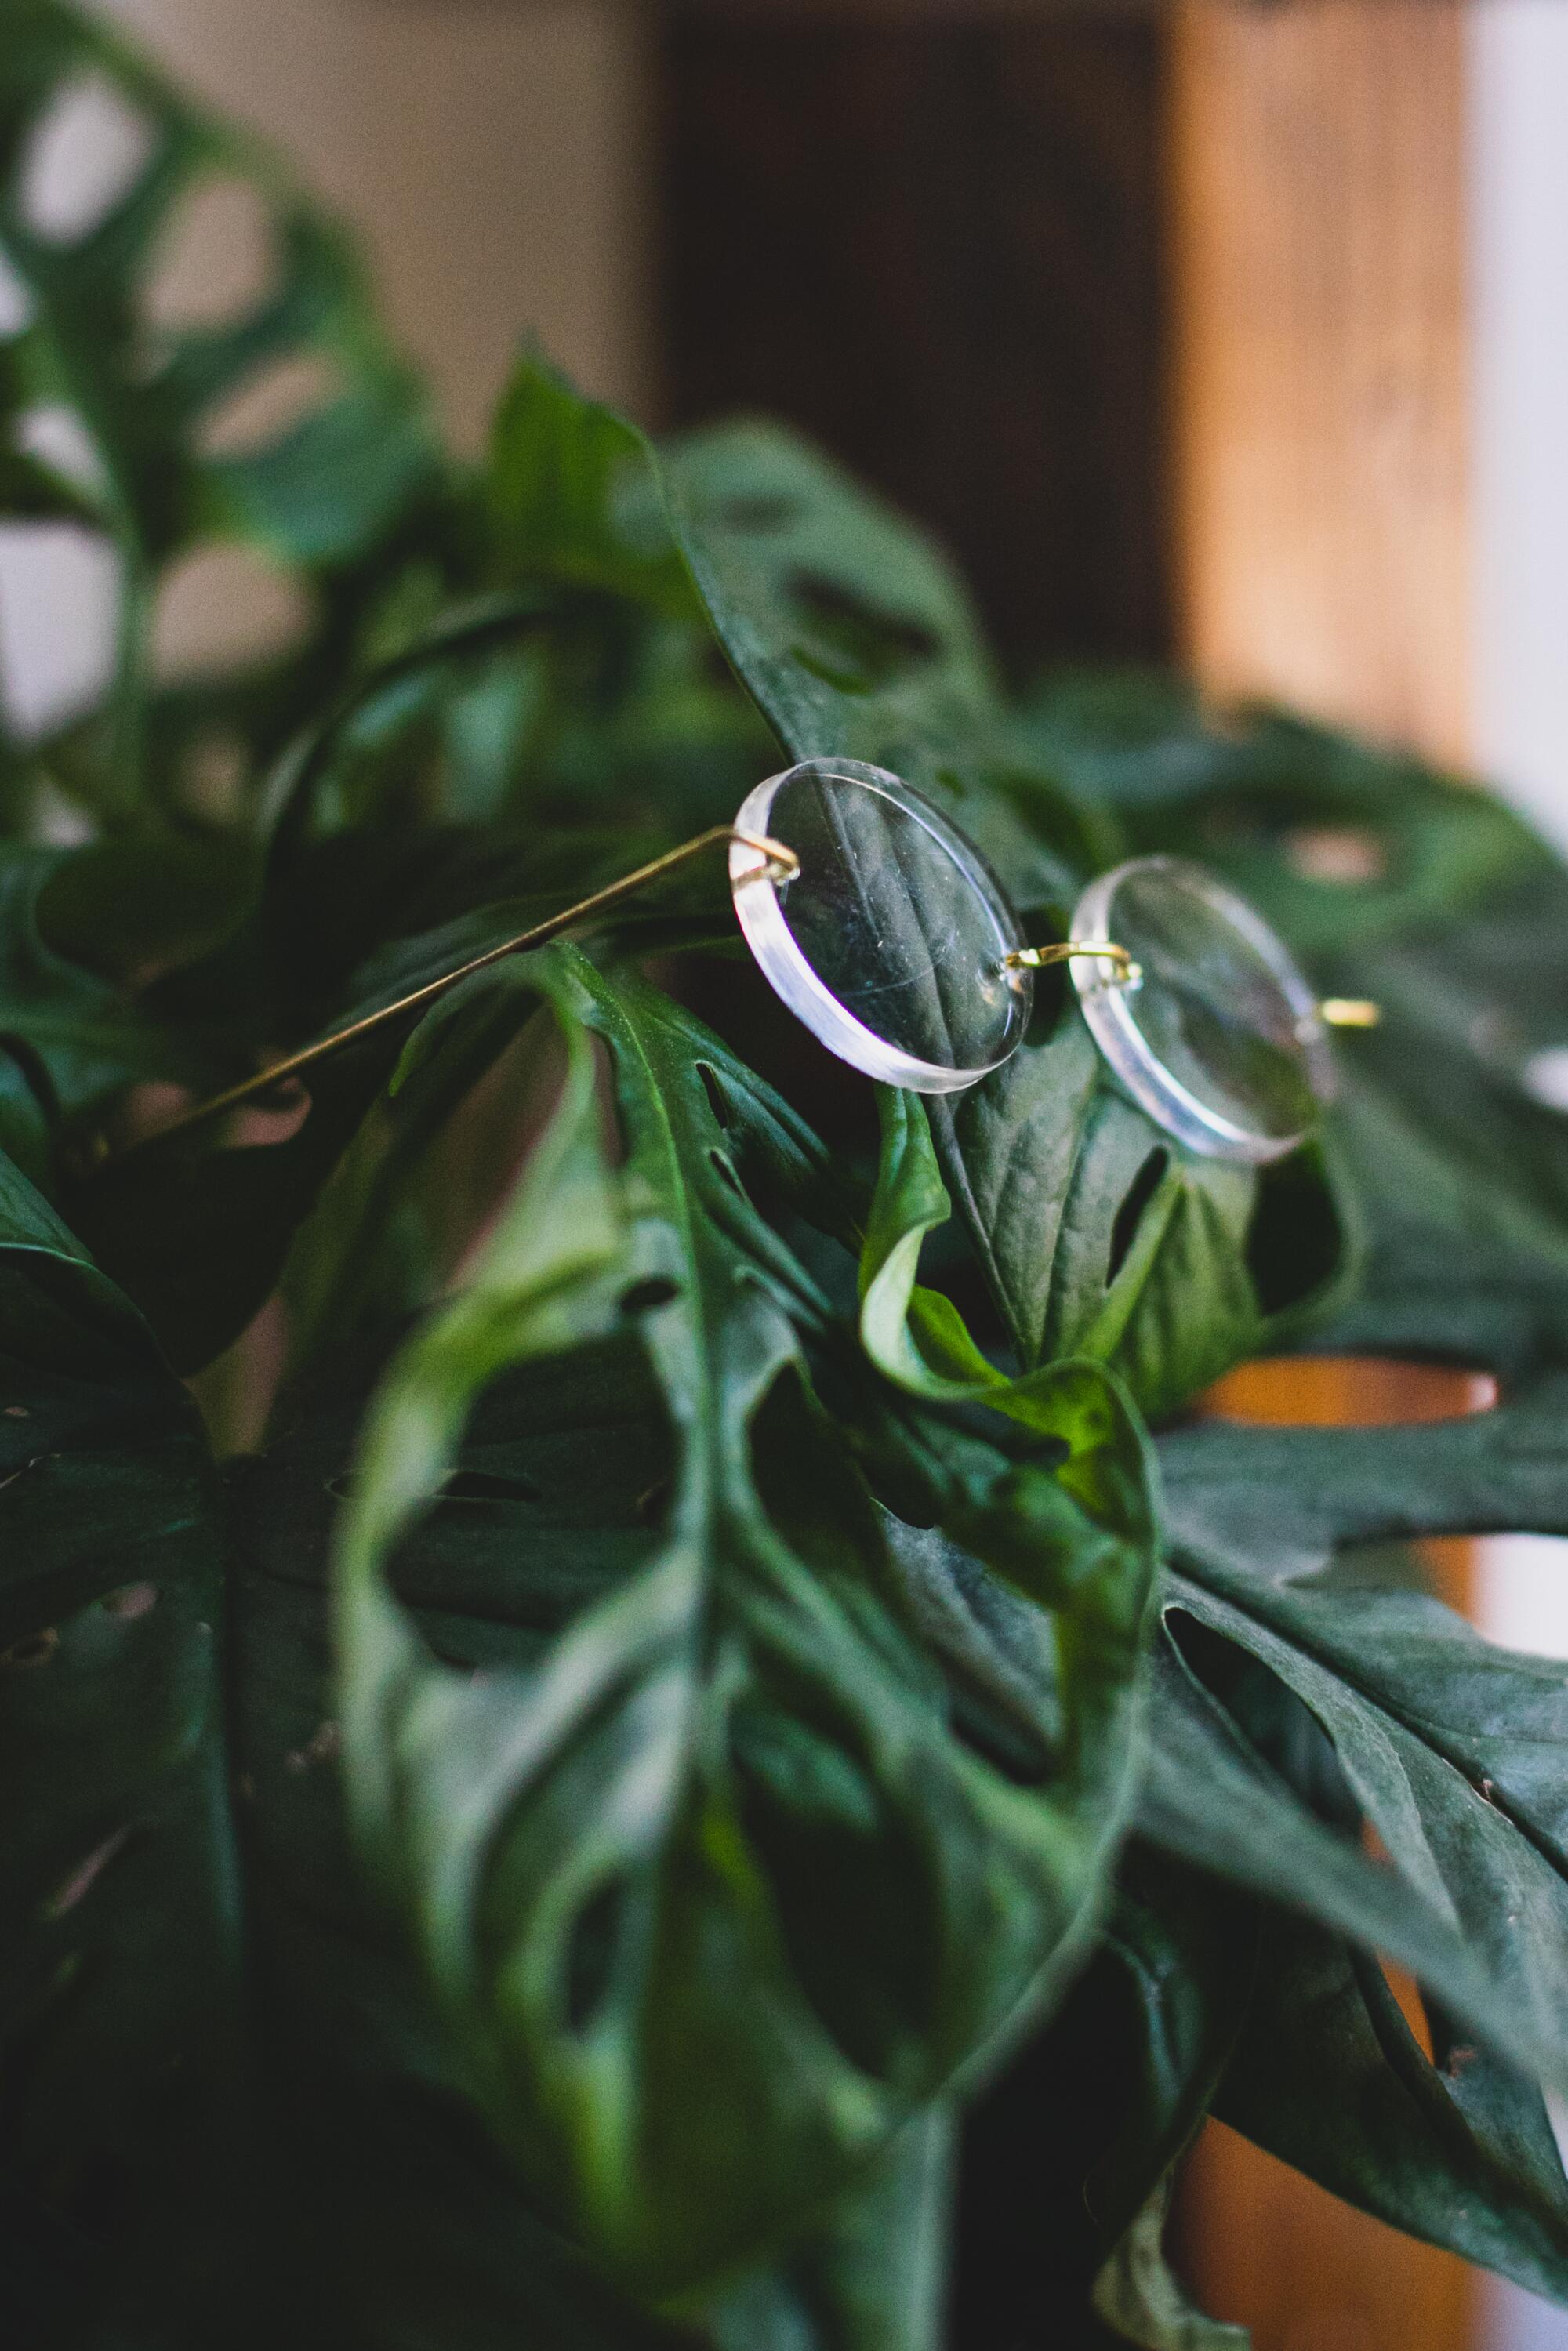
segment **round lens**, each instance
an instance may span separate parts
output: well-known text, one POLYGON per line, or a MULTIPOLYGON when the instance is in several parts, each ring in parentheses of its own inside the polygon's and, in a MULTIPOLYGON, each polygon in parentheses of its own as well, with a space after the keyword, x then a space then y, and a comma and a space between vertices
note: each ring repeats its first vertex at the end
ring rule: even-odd
POLYGON ((1107 959, 1077 956, 1071 965, 1086 1020, 1107 1062, 1136 1102, 1163 1127, 1198 1153, 1260 1164, 1283 1155, 1305 1137, 1333 1092, 1333 1071, 1315 996, 1278 936, 1253 909, 1200 868, 1172 858, 1154 857, 1125 862, 1091 885, 1074 912, 1073 938, 1116 943, 1134 959, 1130 973, 1107 959))
POLYGON ((1024 944, 1016 915, 981 855, 936 807, 887 770, 851 760, 810 759, 758 786, 737 814, 737 831, 776 839, 799 859, 799 872, 785 880, 742 840, 731 844, 730 874, 737 914, 747 942, 780 998, 830 1050, 875 1079, 932 1094, 967 1087, 1006 1059, 1021 1040, 1032 1002, 1032 975, 1005 960, 1024 944))

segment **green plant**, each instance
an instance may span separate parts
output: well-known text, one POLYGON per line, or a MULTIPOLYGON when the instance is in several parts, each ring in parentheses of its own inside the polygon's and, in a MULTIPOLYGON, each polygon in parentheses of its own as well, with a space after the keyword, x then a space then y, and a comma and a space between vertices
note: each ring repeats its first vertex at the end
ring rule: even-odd
POLYGON ((1521 1076, 1568 1022, 1568 880, 1519 821, 1472 789, 1273 714, 1219 720, 1161 679, 1064 680, 1009 699, 947 569, 907 527, 781 431, 734 425, 660 450, 525 358, 478 468, 442 452, 335 229, 95 26, 49 0, 9 0, 0 67, 1 242, 24 302, 0 358, 5 511, 101 534, 123 582, 117 665, 102 699, 46 738, 0 737, 0 2294, 9 2342, 166 2350, 202 2344, 843 2351, 1234 2340, 1186 2307, 1159 2253, 1169 2173, 1209 2110, 1366 2210, 1568 2300, 1568 2196, 1541 2087, 1568 2088, 1568 1680, 1559 1667, 1489 1649, 1417 1586, 1404 1544, 1432 1532, 1568 1527, 1568 1143, 1521 1076), (397 1039, 338 1057, 291 1109, 95 1160, 167 1108, 392 998, 733 810, 780 750, 878 758, 954 806, 1032 918, 1059 923, 1089 870, 1156 844, 1206 857, 1271 914, 1324 987, 1383 1001, 1322 1144, 1261 1176, 1186 1156, 1111 1088, 1061 991, 1006 1070, 949 1106, 884 1097, 779 1030, 701 875, 572 946, 493 967, 397 1039), (1449 1426, 1265 1430, 1183 1414, 1235 1362, 1308 1345, 1485 1366, 1502 1384, 1496 1409, 1449 1426), (162 580, 193 547, 250 544, 304 588, 308 624, 284 655, 170 683, 148 653, 162 580), (219 173, 268 206, 276 276, 252 308, 215 325, 159 326, 147 298, 179 206, 219 173), (27 153, 53 104, 90 74, 118 88, 147 133, 141 176, 101 222, 63 240, 27 217, 27 153), (214 406, 301 349, 330 361, 336 391, 274 443, 213 455, 214 406), (78 476, 37 455, 40 404, 67 405, 97 454, 78 476), (1411 2033, 1375 1953, 1420 1979, 1432 2052, 1411 2033), (1352 836, 1368 879, 1312 879, 1322 835, 1352 836))

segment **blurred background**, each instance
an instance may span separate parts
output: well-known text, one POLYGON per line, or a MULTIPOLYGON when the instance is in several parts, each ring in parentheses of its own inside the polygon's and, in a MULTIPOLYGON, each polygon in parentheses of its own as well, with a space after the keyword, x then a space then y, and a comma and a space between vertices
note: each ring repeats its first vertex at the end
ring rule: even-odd
MULTIPOLYGON (((1562 427, 1568 333, 1568 0, 1172 0, 1166 7, 997 0, 111 0, 101 2, 192 87, 264 132, 359 229, 394 329, 428 372, 455 439, 476 447, 519 337, 530 332, 582 386, 662 428, 743 406, 785 415, 931 524, 961 558, 1007 662, 1020 674, 1049 660, 1182 661, 1222 693, 1266 693, 1488 774, 1568 846, 1568 461, 1562 427)), ((1347 2212, 1216 2127, 1195 2162, 1180 2220, 1186 2262, 1212 2311, 1252 2325, 1259 2351, 1550 2351, 1568 2346, 1568 2317, 1347 2212)), ((110 655, 110 585, 90 542, 61 528, 0 527, 0 690, 16 722, 42 728, 100 679, 110 655)), ((1445 1587, 1494 1638, 1568 1657, 1568 1545, 1497 1539, 1441 1562, 1445 1587)), ((88 87, 53 117, 33 156, 35 206, 62 222, 94 216, 136 168, 132 127, 88 87)), ((160 620, 164 658, 190 664, 288 622, 273 581, 237 557, 182 581, 160 620)), ((176 258, 181 294, 199 306, 245 292, 248 221, 219 206, 176 258)), ((1364 1385, 1329 1408, 1396 1417, 1424 1400, 1364 1385)), ((1261 1397, 1262 1411, 1318 1409, 1299 1389, 1261 1397)))

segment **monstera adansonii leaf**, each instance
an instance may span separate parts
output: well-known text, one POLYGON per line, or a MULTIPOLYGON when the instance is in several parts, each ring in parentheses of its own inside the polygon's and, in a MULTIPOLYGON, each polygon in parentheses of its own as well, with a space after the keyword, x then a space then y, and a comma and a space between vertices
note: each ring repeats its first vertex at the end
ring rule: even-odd
MULTIPOLYGON (((1251 1935, 1174 1939, 1162 1963, 1166 2015, 1210 2010, 1212 2028, 1191 2032, 1186 2128, 1214 2109, 1348 2199, 1561 2298, 1568 2292, 1568 2188, 1536 2083, 1563 2085, 1568 1855, 1562 1796, 1568 1724, 1568 1668, 1491 1648, 1431 1598, 1358 1577, 1356 1546, 1395 1538, 1513 1528, 1568 1531, 1568 1462, 1561 1374, 1469 1421, 1400 1428, 1309 1430, 1197 1425, 1160 1441, 1172 1566, 1164 1580, 1138 1834, 1178 1862, 1261 1897, 1251 1935), (1431 2054, 1413 2032, 1372 1951, 1413 1971, 1427 1997, 1431 2054)), ((1007 1715, 1026 1717, 1033 1703, 1029 1638, 1007 1600, 973 1604, 962 1555, 937 1537, 904 1535, 895 1548, 925 1600, 926 1622, 957 1677, 1007 1715)), ((1165 2163, 1181 2142, 1151 2130, 1150 2149, 1165 2163)))
MULTIPOLYGON (((919 537, 785 433, 726 426, 666 452, 667 513, 646 444, 525 358, 484 468, 455 491, 340 246, 246 143, 204 125, 91 20, 18 0, 0 60, 5 245, 25 314, 0 350, 7 511, 113 539, 127 590, 117 686, 95 718, 42 747, 54 779, 107 830, 84 850, 18 846, 0 874, 0 1141, 72 1226, 5 1165, 0 1480, 5 1763, 0 2293, 91 2351, 318 2339, 353 2351, 938 2351, 954 2192, 962 2215, 954 2322, 1025 2342, 1103 2321, 1147 2345, 1227 2341, 1183 2305, 1158 2250, 1169 2168, 1211 2109, 1354 2201, 1564 2296, 1564 2189, 1537 2085, 1563 2084, 1560 1668, 1486 1651, 1429 1601, 1378 1587, 1358 1545, 1440 1531, 1563 1527, 1562 1117, 1531 1097, 1530 1057, 1568 1035, 1561 877, 1519 825, 1445 779, 1273 719, 1218 724, 1164 686, 1005 699, 960 587, 919 537), (1134 850, 1202 855, 1265 904, 1324 987, 1381 998, 1385 1028, 1344 1048, 1344 1099, 1322 1144, 1259 1176, 1185 1155, 1111 1087, 1060 978, 1007 1068, 950 1104, 885 1096, 874 1188, 687 1011, 624 967, 633 927, 475 979, 402 1040, 323 1066, 297 1133, 264 1148, 200 1126, 84 1175, 56 1151, 61 1123, 148 1076, 199 1089, 400 997, 671 841, 727 816, 765 765, 824 753, 891 765, 976 835, 1039 936, 1061 935, 1081 882, 1134 850), (1446 1430, 1167 1430, 1162 1526, 1139 1410, 1163 1423, 1237 1358, 1292 1344, 1332 1311, 1348 1342, 1487 1364, 1505 1377, 1498 1412, 1446 1430), (188 551, 225 537, 267 551, 314 599, 303 650, 194 686, 151 690, 148 608, 188 551), (539 1111, 525 1170, 455 1271, 429 1252, 402 1281, 406 1196, 519 1037, 539 1111), (225 323, 169 328, 145 308, 183 200, 215 173, 259 191, 277 235, 272 288, 225 323), (306 1380, 265 1453, 216 1472, 179 1383, 241 1332, 281 1276, 306 1380), (33 145, 85 74, 117 90, 150 142, 121 201, 74 236, 28 213, 33 145), (315 350, 339 391, 273 448, 225 453, 205 426, 275 360, 315 350), (251 778, 287 737, 248 847, 172 830, 218 737, 251 778), (98 451, 92 479, 52 467, 37 427, 49 407, 68 410, 98 451), (985 1276, 994 1319, 971 1337, 957 1235, 985 1276), (1387 1959, 1423 1986, 1425 2039, 1382 1972, 1387 1959)), ((712 923, 656 933, 699 983, 712 923)), ((25 812, 37 764, 0 743, 0 784, 25 812)))
MULTIPOLYGON (((1114 804, 1134 848, 1176 849, 1218 865, 1280 924, 1325 988, 1378 1002, 1383 1025, 1341 1050, 1343 1097, 1330 1130, 1364 1228, 1360 1270, 1333 1332, 1349 1346, 1460 1363, 1503 1375, 1505 1405, 1474 1426, 1402 1431, 1190 1430, 1163 1440, 1176 1561, 1155 1669, 1155 1760, 1145 1804, 1146 1830, 1203 1866, 1239 1876, 1247 1819, 1269 1814, 1215 1748, 1237 1746, 1228 1702, 1251 1723, 1294 1713, 1294 1742, 1333 1740, 1338 1804, 1463 1933, 1521 2020, 1558 2007, 1562 1848, 1493 1784, 1496 1747, 1525 1741, 1543 1779, 1561 1770, 1563 1669, 1547 1661, 1499 1656, 1420 1594, 1378 1590, 1375 1563, 1330 1565, 1339 1549, 1387 1535, 1562 1528, 1564 1480, 1553 1366, 1563 1361, 1563 1116, 1532 1092, 1530 1058, 1568 1037, 1561 871, 1525 825, 1493 799, 1416 763, 1267 713, 1214 720, 1183 689, 1115 684, 1043 696, 1034 740, 1072 787, 1114 804), (1206 1779, 1232 1796, 1204 1820, 1194 1800, 1206 1779)), ((1432 2063, 1351 1923, 1314 1902, 1315 1925, 1273 1906, 1300 1899, 1283 1824, 1270 1862, 1268 1829, 1253 1839, 1251 1885, 1274 1899, 1259 1912, 1255 1987, 1216 2109, 1352 2201, 1559 2297, 1564 2293, 1563 2169, 1535 2089, 1485 2038, 1429 2003, 1432 2063)), ((1238 2013, 1233 1954, 1217 1977, 1210 1954, 1187 1970, 1188 2001, 1238 2013)), ((1295 1773, 1290 1800, 1298 1822, 1314 1774, 1295 1773)))
MULTIPOLYGON (((1164 1453, 1175 1562, 1166 1618, 1178 1653, 1186 1643, 1186 1706, 1227 1703, 1245 1720, 1249 1682, 1259 1668, 1291 1693, 1327 1738, 1355 1811, 1431 1912, 1457 1928, 1521 2033, 1544 2043, 1561 2032, 1568 1890, 1568 1820, 1563 1809, 1563 1741, 1568 1735, 1568 1670, 1557 1662, 1495 1650, 1426 1594, 1358 1583, 1351 1546, 1438 1532, 1568 1531, 1563 1378, 1554 1374, 1511 1392, 1493 1411, 1453 1425, 1326 1431, 1198 1427, 1166 1439, 1164 1453)), ((1315 2050, 1249 2026, 1220 2102, 1292 2161, 1416 2233, 1434 2235, 1561 2298, 1568 2285, 1568 2189, 1539 2098, 1502 2060, 1530 2057, 1428 1981, 1438 2001, 1429 2066, 1377 1975, 1319 1934, 1284 1937, 1291 1974, 1339 2012, 1321 2024, 1315 2050), (1368 2116, 1364 2142, 1326 2121, 1356 2082, 1375 2084, 1382 2110, 1363 2089, 1350 2110, 1368 2116)), ((1149 1802, 1171 1841, 1212 1867, 1218 1843, 1191 1784, 1177 1797, 1174 1771, 1154 1778, 1149 1802)))
POLYGON ((95 16, 49 0, 10 0, 0 64, 0 250, 21 314, 0 332, 0 498, 7 513, 98 534, 115 550, 120 611, 113 682, 105 698, 49 753, 55 779, 98 814, 120 823, 134 816, 144 789, 157 808, 199 810, 204 769, 238 761, 240 789, 332 688, 356 626, 401 543, 442 496, 442 462, 425 417, 423 390, 382 334, 350 241, 295 192, 260 142, 201 113, 95 16), (274 658, 243 658, 186 680, 161 682, 153 669, 158 597, 178 566, 196 551, 238 542, 293 583, 303 632, 274 658), (203 204, 243 211, 256 251, 256 282, 233 308, 211 317, 165 316, 159 295, 203 204), (47 145, 78 106, 97 106, 100 145, 131 165, 104 208, 78 219, 50 200, 47 145), (250 426, 242 400, 261 415, 270 400, 292 411, 250 426))
POLYGON ((1217 867, 1274 920, 1325 993, 1367 998, 1382 1008, 1378 1028, 1344 1039, 1339 1057, 1343 1095, 1331 1131, 1364 1229, 1358 1281, 1335 1328, 1346 1345, 1520 1372, 1563 1357, 1568 1318, 1563 1252, 1565 1123, 1557 1092, 1535 1083, 1535 1059, 1568 1046, 1568 893, 1560 862, 1518 814, 1490 794, 1396 753, 1271 712, 1207 715, 1185 685, 1112 677, 1043 689, 1022 724, 1036 750, 1077 791, 1113 806, 1134 848, 1189 853, 1217 867))
MULTIPOLYGON (((949 2079, 988 2041, 1021 2026, 1083 1951, 1113 1828, 1132 1798, 1128 1707, 1154 1560, 1139 1440, 1100 1374, 1062 1388, 1034 1503, 1061 1550, 1056 1613, 1097 1637, 1064 1648, 1051 1759, 1029 1780, 957 1740, 901 1606, 877 1510, 807 1387, 802 1344, 835 1343, 827 1303, 745 1196, 746 1179, 810 1202, 826 1174, 808 1132, 666 1000, 570 956, 491 987, 555 1002, 568 1044, 562 1101, 472 1284, 408 1342, 350 1472, 362 1383, 340 1375, 304 1405, 271 1454, 217 1477, 188 1402, 140 1320, 19 1176, 4 1196, 7 1403, 2 1419, 7 1784, 23 1790, 5 1850, 7 2125, 3 2179, 13 2307, 68 2314, 79 2341, 272 2341, 306 2295, 324 2340, 499 2341, 508 2326, 546 2346, 871 2344, 931 2351, 937 2339, 949 2079), (330 1526, 349 1500, 340 1716, 322 1607, 330 1526), (619 1170, 602 1158, 589 1036, 612 1055, 631 1155, 619 1170), (393 1908, 365 1901, 339 1805, 340 1719, 350 1795, 393 1908), (667 2325, 593 2280, 571 2238, 683 2309, 667 2325), (1071 1588, 1074 1551, 1095 1561, 1088 1593, 1071 1588), (377 1572, 391 1538, 395 1602, 377 1572)), ((1005 1533, 1027 1467, 973 1441, 964 1484, 975 1510, 1005 1533)), ((417 1087, 473 1008, 452 1003, 415 1044, 404 1082, 417 1087)))
MULTIPOLYGON (((1113 1364, 1146 1414, 1164 1415, 1245 1356, 1276 1349, 1332 1304, 1349 1277, 1354 1250, 1322 1154, 1309 1149, 1263 1175, 1186 1152, 1113 1087, 1060 974, 1051 976, 1030 1035, 1002 1069, 958 1096, 935 1100, 929 1114, 944 1175, 1020 1369, 1074 1353, 1113 1364)), ((1026 917, 1061 937, 1080 884, 1125 851, 1113 820, 1074 795, 1008 712, 991 676, 962 589, 927 543, 792 438, 768 428, 739 425, 696 436, 666 454, 670 509, 714 628, 737 673, 792 757, 852 756, 891 768, 936 799, 986 850, 1026 917)))
POLYGON ((361 1897, 341 1828, 322 1595, 302 1527, 334 1506, 359 1406, 313 1416, 329 1459, 286 1449, 225 1489, 191 1404, 141 1321, 20 1176, 0 1165, 0 1743, 8 1808, 0 1857, 5 2133, 0 2153, 0 2333, 16 2344, 203 2346, 381 2341, 395 2317, 403 2340, 497 2342, 508 2327, 557 2350, 653 2351, 672 2339, 600 2289, 521 2199, 455 2107, 415 1981, 361 1897), (473 2232, 476 2257, 455 2267, 452 2247, 473 2232))
MULTIPOLYGON (((814 1395, 813 1360, 853 1383, 868 1377, 842 1321, 757 1205, 777 1199, 831 1231, 841 1222, 820 1148, 786 1106, 669 999, 567 951, 509 984, 546 988, 563 1025, 570 1071, 557 1115, 468 1288, 409 1342, 374 1404, 342 1532, 340 1614, 349 1792, 359 1831, 413 1932, 475 2096, 549 2209, 644 2294, 690 2295, 832 2209, 967 2066, 1027 2023, 1083 1952, 1110 1844, 1133 1786, 1132 1719, 1155 1544, 1139 1433, 1113 1382, 1091 1364, 1036 1375, 1027 1393, 889 1396, 914 1414, 968 1416, 941 1459, 939 1506, 1022 1591, 1049 1686, 1050 1730, 1019 1756, 956 1737, 942 1688, 901 1605, 888 1526, 814 1395), (639 1499, 661 1537, 646 1563, 574 1614, 528 1668, 465 1677, 416 1636, 383 1577, 412 1514, 440 1484, 471 1404, 507 1368, 624 1327, 639 1325, 665 1419, 667 1464, 639 1499), (626 1155, 613 1170, 603 1156, 589 1040, 607 1050, 626 1155)), ((911 1424, 884 1441, 930 1471, 935 1447, 911 1424)))

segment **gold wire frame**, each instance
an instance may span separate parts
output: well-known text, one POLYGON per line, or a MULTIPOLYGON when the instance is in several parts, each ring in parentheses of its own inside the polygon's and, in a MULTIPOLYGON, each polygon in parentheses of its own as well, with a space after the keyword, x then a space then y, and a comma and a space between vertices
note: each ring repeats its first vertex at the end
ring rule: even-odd
POLYGON ((1008 967, 1038 969, 1054 967, 1073 959, 1091 959, 1111 963, 1115 968, 1115 985, 1134 985, 1142 976, 1142 970, 1127 949, 1113 942, 1103 940, 1070 940, 1012 951, 1003 958, 1008 967))
MULTIPOLYGON (((758 867, 733 879, 790 881, 801 872, 797 852, 772 837, 725 823, 714 827, 639 867, 593 894, 342 1029, 307 1046, 194 1105, 120 1153, 103 1148, 97 1164, 105 1165, 268 1092, 350 1045, 427 1008, 469 976, 510 957, 544 946, 715 846, 739 844, 757 852, 758 867)), ((1070 940, 1009 951, 1002 960, 1009 968, 1042 969, 1083 957, 1112 965, 1112 986, 1136 986, 1143 969, 1125 947, 1109 940, 1070 940)), ((1381 1008, 1368 999, 1329 998, 1319 1003, 1319 1016, 1329 1026, 1367 1029, 1381 1021, 1381 1008)))
POLYGON ((471 975, 510 957, 543 946, 716 845, 738 843, 756 852, 759 862, 753 878, 793 879, 800 871, 798 855, 780 841, 727 824, 716 826, 633 871, 578 904, 500 944, 392 1003, 287 1056, 190 1108, 122 1152, 105 1155, 99 1165, 164 1139, 268 1092, 346 1047, 430 1005, 471 975))

